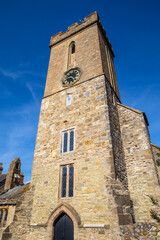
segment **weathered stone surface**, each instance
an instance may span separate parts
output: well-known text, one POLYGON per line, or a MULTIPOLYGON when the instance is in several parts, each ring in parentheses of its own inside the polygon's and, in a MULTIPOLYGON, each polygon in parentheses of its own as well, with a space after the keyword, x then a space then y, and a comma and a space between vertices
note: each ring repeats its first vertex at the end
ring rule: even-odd
POLYGON ((121 231, 124 238, 125 239, 127 239, 127 236, 130 239, 148 240, 159 240, 160 226, 160 224, 153 223, 149 223, 145 222, 147 223, 141 223, 135 224, 132 226, 130 225, 121 227, 121 231))
POLYGON ((132 219, 130 214, 124 214, 126 215, 122 214, 119 214, 119 224, 122 225, 128 225, 132 224, 132 219))
POLYGON ((156 154, 160 154, 160 147, 157 146, 153 144, 151 144, 153 156, 156 170, 159 183, 160 185, 160 164, 159 166, 160 162, 160 157, 156 154))
MULTIPOLYGON (((46 224, 50 215, 56 207, 58 203, 65 202, 69 203, 78 212, 83 223, 99 224, 103 224, 112 226, 106 236, 112 234, 112 227, 118 229, 118 216, 115 210, 116 205, 113 196, 108 194, 108 188, 106 188, 106 182, 105 177, 114 177, 114 161, 113 157, 110 153, 113 151, 111 142, 110 129, 106 128, 106 123, 110 127, 110 121, 107 110, 105 115, 100 115, 101 112, 108 109, 107 97, 107 93, 100 88, 96 90, 97 86, 103 86, 105 91, 106 85, 106 80, 103 75, 85 83, 72 87, 72 93, 73 101, 71 106, 67 107, 65 105, 66 91, 63 91, 42 100, 42 104, 36 145, 34 159, 32 174, 32 185, 35 185, 35 192, 33 202, 33 206, 31 224, 46 224), (59 191, 60 187, 58 174, 60 166, 65 163, 73 163, 75 170, 75 196, 71 199, 63 199, 59 198, 59 191), (61 130, 69 128, 75 126, 77 127, 75 132, 76 138, 75 152, 66 154, 60 154, 60 136, 59 134, 61 130), (89 96, 84 98, 83 92, 87 91, 91 92, 89 96), (106 203, 111 200, 112 205, 106 203), (63 122, 64 116, 67 122, 63 122), (54 129, 49 128, 54 125, 54 129), (48 184, 44 186, 46 180, 48 184), (54 150, 54 156, 52 153, 54 150)), ((86 235, 86 229, 84 228, 82 232, 86 235)))
POLYGON ((150 195, 158 199, 160 198, 160 190, 156 173, 156 170, 151 149, 151 144, 150 140, 146 121, 144 117, 144 113, 140 111, 136 110, 120 104, 118 104, 118 109, 121 131, 123 143, 128 180, 128 186, 130 193, 131 200, 133 201, 133 205, 135 216, 135 221, 138 222, 149 221, 153 221, 150 215, 150 211, 152 207, 152 204, 148 196, 150 195))
MULTIPOLYGON (((28 236, 30 231, 30 222, 31 216, 32 204, 31 200, 33 199, 34 190, 32 187, 25 192, 24 193, 17 202, 16 206, 16 210, 18 207, 18 211, 15 211, 15 214, 13 222, 10 224, 7 231, 9 231, 9 232, 12 237, 11 239, 24 240, 29 240, 28 236)), ((3 237, 6 236, 6 229, 4 233, 3 232, 3 237)), ((11 238, 5 238, 9 240, 11 238)))

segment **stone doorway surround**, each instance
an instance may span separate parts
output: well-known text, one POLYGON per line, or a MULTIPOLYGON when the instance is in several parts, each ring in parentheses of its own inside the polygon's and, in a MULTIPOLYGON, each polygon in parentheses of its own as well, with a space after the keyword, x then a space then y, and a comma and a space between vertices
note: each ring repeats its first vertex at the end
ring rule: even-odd
POLYGON ((56 207, 51 214, 48 221, 47 226, 47 235, 49 240, 53 240, 54 230, 53 226, 55 221, 60 215, 60 214, 64 212, 65 213, 70 217, 73 223, 74 227, 74 240, 78 240, 78 227, 82 226, 81 225, 81 220, 78 214, 74 209, 74 208, 69 205, 70 204, 64 203, 62 203, 56 207))

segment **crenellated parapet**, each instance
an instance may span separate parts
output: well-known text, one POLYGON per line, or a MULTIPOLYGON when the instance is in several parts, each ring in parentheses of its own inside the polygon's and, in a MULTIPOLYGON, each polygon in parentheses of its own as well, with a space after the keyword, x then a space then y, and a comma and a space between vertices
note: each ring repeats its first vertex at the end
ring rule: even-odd
MULTIPOLYGON (((56 44, 71 36, 96 23, 98 24, 112 52, 113 53, 112 45, 111 44, 107 37, 105 30, 101 24, 99 17, 97 12, 95 10, 95 12, 91 14, 84 18, 84 21, 83 21, 78 24, 77 22, 68 27, 68 30, 66 32, 62 32, 62 31, 52 36, 50 42, 50 48, 56 44)), ((113 55, 114 57, 114 54, 113 55)))
POLYGON ((99 21, 99 17, 97 13, 98 12, 95 12, 84 18, 84 22, 83 20, 82 22, 78 24, 77 22, 68 27, 68 30, 67 31, 63 33, 62 31, 58 33, 51 37, 50 43, 50 47, 51 47, 59 42, 76 33, 93 24, 94 24, 94 23, 99 21))

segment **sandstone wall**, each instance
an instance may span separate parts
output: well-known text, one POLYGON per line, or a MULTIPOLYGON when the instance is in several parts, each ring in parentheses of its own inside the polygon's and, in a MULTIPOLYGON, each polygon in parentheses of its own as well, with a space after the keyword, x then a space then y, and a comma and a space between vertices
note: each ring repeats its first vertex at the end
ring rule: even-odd
POLYGON ((120 101, 120 97, 118 84, 116 76, 114 64, 113 60, 114 56, 111 45, 108 40, 107 42, 106 39, 101 28, 98 28, 99 40, 102 63, 103 71, 104 72, 106 77, 110 83, 118 98, 116 99, 119 101, 120 101), (113 75, 111 79, 111 77, 111 71, 112 73, 113 75), (110 66, 110 72, 109 73, 109 64, 110 66), (110 58, 109 56, 110 54, 110 58))
POLYGON ((30 226, 30 220, 31 216, 32 202, 34 190, 32 187, 31 189, 29 189, 18 199, 15 207, 14 208, 14 215, 13 222, 10 222, 10 224, 3 233, 2 236, 2 240, 29 240, 30 238, 31 227, 30 226))
POLYGON ((79 32, 75 35, 69 36, 66 40, 59 43, 55 45, 51 48, 51 52, 48 70, 44 97, 50 94, 52 94, 65 88, 62 87, 61 80, 64 72, 67 71, 69 46, 72 41, 75 41, 75 59, 76 65, 82 69, 82 74, 80 80, 80 82, 91 78, 103 73, 101 62, 101 58, 100 54, 98 34, 97 24, 96 23, 86 28, 84 32, 83 30, 79 32))
POLYGON ((153 156, 154 158, 157 172, 157 176, 160 184, 160 167, 157 162, 158 159, 160 159, 160 157, 158 157, 157 153, 159 153, 160 155, 160 147, 157 146, 153 144, 151 145, 152 147, 153 156))
POLYGON ((9 206, 8 210, 8 214, 6 223, 6 227, 10 225, 13 221, 15 213, 15 206, 14 205, 12 206, 13 205, 9 206))
MULTIPOLYGON (((81 219, 82 225, 88 224, 95 225, 108 225, 106 235, 101 235, 105 240, 107 235, 111 237, 111 234, 118 232, 118 225, 117 206, 114 202, 111 189, 112 188, 106 187, 112 185, 108 182, 115 178, 115 174, 112 144, 110 119, 105 86, 106 82, 103 75, 81 84, 77 84, 70 88, 42 100, 41 110, 36 143, 32 173, 32 183, 35 187, 31 224, 39 226, 46 224, 50 216, 56 207, 62 203, 67 203, 73 207, 79 215, 81 219), (74 194, 74 198, 60 198, 60 177, 59 173, 61 165, 73 163, 75 170, 74 194), (61 131, 75 126, 75 151, 67 154, 60 154, 61 131), (66 107, 66 96, 69 91, 72 95, 72 104, 66 107)), ((86 228, 81 230, 81 234, 89 230, 86 228)), ((40 239, 44 237, 38 235, 40 239)))
POLYGON ((149 135, 143 113, 137 110, 135 110, 120 104, 118 104, 118 109, 122 136, 125 156, 126 165, 128 177, 128 185, 130 192, 131 200, 133 200, 133 204, 134 208, 136 222, 141 222, 149 220, 153 220, 150 215, 150 210, 152 207, 152 205, 148 195, 151 195, 159 199, 159 187, 156 172, 155 166, 152 155, 149 135))
POLYGON ((109 109, 110 125, 111 130, 110 134, 111 134, 113 150, 114 166, 116 177, 117 178, 121 181, 125 188, 129 187, 128 186, 127 177, 126 165, 124 157, 124 152, 122 140, 121 135, 119 118, 117 106, 117 101, 113 101, 113 97, 115 97, 116 100, 116 95, 115 95, 113 90, 110 86, 110 83, 109 83, 106 78, 106 87, 108 102, 109 109))

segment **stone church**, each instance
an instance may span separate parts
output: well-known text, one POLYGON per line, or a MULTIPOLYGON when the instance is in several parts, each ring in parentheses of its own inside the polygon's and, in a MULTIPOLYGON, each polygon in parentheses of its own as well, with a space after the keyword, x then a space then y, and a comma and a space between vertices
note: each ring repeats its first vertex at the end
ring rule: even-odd
MULTIPOLYGON (((7 207, 9 220, 5 225, 1 226, 0 239, 5 240, 78 240, 159 239, 160 228, 153 214, 154 202, 158 203, 160 196, 160 190, 159 167, 157 163, 157 153, 160 153, 160 148, 151 144, 148 128, 148 122, 145 113, 122 104, 120 97, 114 64, 114 53, 110 42, 96 12, 85 18, 80 24, 76 23, 68 27, 66 32, 60 32, 51 37, 50 46, 51 52, 44 95, 42 101, 32 171, 31 182, 23 185, 13 186, 0 195, 0 205, 1 211, 7 207), (24 188, 12 203, 14 194, 9 194, 20 186, 24 188)), ((1 221, 8 217, 3 216, 0 220, 1 221)))

